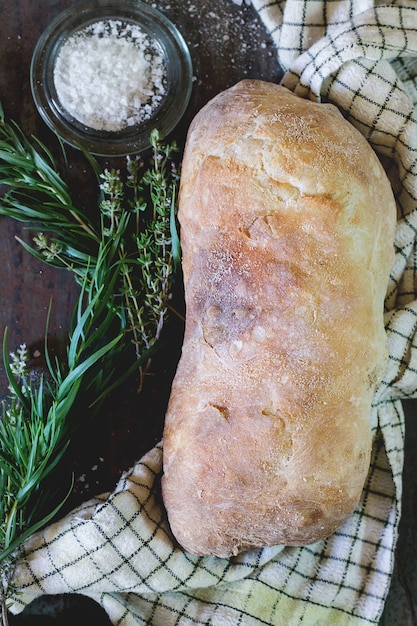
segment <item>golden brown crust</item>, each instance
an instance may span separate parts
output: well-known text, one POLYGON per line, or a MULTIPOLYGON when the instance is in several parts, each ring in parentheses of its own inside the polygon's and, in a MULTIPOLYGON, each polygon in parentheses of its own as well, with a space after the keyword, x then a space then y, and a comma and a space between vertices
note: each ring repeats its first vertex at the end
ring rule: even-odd
POLYGON ((368 469, 371 449, 370 407, 376 384, 380 382, 386 359, 386 339, 383 323, 383 302, 393 255, 395 203, 385 172, 367 142, 333 107, 302 100, 283 87, 261 81, 243 81, 215 98, 199 112, 189 129, 182 169, 179 218, 181 223, 185 293, 187 309, 183 352, 172 387, 164 434, 163 496, 172 530, 182 547, 195 554, 228 556, 252 547, 277 544, 298 545, 311 543, 331 533, 350 514, 358 502, 368 469))

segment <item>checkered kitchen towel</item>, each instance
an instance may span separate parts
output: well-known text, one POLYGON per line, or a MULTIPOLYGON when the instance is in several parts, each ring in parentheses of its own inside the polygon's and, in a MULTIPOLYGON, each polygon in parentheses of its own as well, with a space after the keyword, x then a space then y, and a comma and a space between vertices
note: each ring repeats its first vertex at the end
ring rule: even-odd
POLYGON ((370 0, 318 1, 286 0, 253 0, 254 6, 275 40, 279 59, 286 72, 282 83, 303 97, 335 103, 370 142, 381 157, 392 180, 398 203, 398 226, 396 240, 396 258, 387 295, 386 324, 389 342, 390 360, 384 380, 376 394, 373 411, 375 441, 371 468, 359 509, 328 539, 303 548, 278 547, 251 551, 232 559, 199 558, 183 552, 173 542, 160 498, 161 446, 157 446, 121 479, 115 491, 89 502, 60 522, 33 536, 26 544, 26 559, 16 572, 15 582, 19 590, 13 610, 17 611, 38 595, 78 591, 101 602, 114 624, 129 626, 140 624, 157 626, 186 625, 239 626, 266 625, 281 626, 308 625, 352 626, 378 623, 390 584, 400 511, 404 432, 401 398, 417 397, 417 309, 415 275, 417 268, 415 237, 417 226, 417 126, 414 107, 417 101, 417 91, 414 78, 417 72, 417 2, 404 0, 383 4, 370 0))

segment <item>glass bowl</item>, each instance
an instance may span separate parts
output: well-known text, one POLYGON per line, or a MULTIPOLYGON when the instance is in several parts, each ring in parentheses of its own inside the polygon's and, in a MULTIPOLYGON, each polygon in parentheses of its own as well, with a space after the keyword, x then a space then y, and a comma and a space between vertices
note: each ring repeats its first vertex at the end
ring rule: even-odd
POLYGON ((136 0, 82 0, 57 16, 44 31, 36 45, 32 58, 30 75, 32 94, 39 113, 48 126, 66 142, 74 147, 87 149, 92 154, 103 156, 119 156, 137 153, 149 147, 151 132, 155 127, 163 138, 171 132, 184 114, 190 98, 192 86, 192 66, 189 51, 182 36, 174 25, 161 13, 149 5, 136 0), (64 67, 62 59, 64 55, 80 74, 80 80, 72 93, 72 100, 67 100, 71 89, 65 82, 69 65, 64 67), (95 104, 90 98, 97 97, 92 85, 99 75, 99 60, 115 60, 99 81, 100 95, 95 104), (116 122, 102 117, 115 108, 116 101, 121 110, 129 111, 124 117, 121 112, 116 122), (88 46, 104 45, 104 53, 93 51, 90 56, 88 46), (107 104, 101 90, 105 93, 113 89, 107 104), (89 72, 97 72, 92 81, 85 79, 89 72), (144 80, 141 71, 146 72, 147 84, 139 86, 144 80), (93 117, 99 108, 102 114, 100 119, 93 117), (137 89, 143 90, 133 97, 132 91, 137 89), (91 58, 96 60, 98 67, 93 67, 91 58), (87 52, 82 48, 87 45, 87 52))

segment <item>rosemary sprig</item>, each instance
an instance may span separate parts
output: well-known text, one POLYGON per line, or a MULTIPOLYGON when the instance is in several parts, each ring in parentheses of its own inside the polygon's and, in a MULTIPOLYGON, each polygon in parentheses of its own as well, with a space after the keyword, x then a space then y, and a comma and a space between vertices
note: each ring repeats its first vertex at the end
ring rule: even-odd
MULTIPOLYGON (((139 160, 129 158, 127 163, 128 175, 125 183, 121 180, 120 171, 107 169, 101 176, 101 189, 103 195, 100 206, 105 223, 102 230, 106 237, 117 243, 121 277, 120 292, 124 299, 123 309, 127 325, 131 330, 137 358, 141 357, 143 350, 149 351, 159 339, 168 312, 176 266, 178 266, 180 259, 179 241, 175 225, 175 220, 179 175, 172 163, 172 157, 176 149, 175 144, 161 147, 157 132, 151 133, 151 144, 153 148, 153 165, 140 177, 142 164, 139 160), (130 242, 122 235, 126 230, 126 220, 129 215, 126 206, 131 208, 131 214, 135 215, 135 228, 130 242), (146 222, 140 219, 141 214, 146 215, 146 222), (133 194, 129 196, 127 190, 133 190, 133 194), (146 211, 151 206, 151 215, 146 211)), ((149 360, 144 368, 140 368, 139 391, 141 388, 144 374, 149 367, 149 360)))
POLYGON ((61 241, 66 257, 66 266, 71 267, 73 253, 77 264, 89 264, 88 258, 97 248, 101 238, 92 224, 82 212, 74 206, 68 185, 59 174, 52 155, 40 141, 34 138, 35 146, 30 143, 16 123, 6 123, 3 110, 0 103, 0 185, 8 189, 2 198, 0 214, 28 223, 41 223, 47 225, 51 232, 61 232, 65 229, 64 237, 61 241))
POLYGON ((24 346, 9 357, 7 350, 7 331, 4 336, 3 349, 3 359, 8 380, 10 394, 7 402, 3 401, 0 425, 0 599, 2 606, 3 624, 7 624, 7 599, 13 591, 10 587, 15 565, 19 557, 21 546, 24 540, 54 517, 65 501, 66 497, 56 504, 49 490, 45 490, 44 485, 48 477, 56 468, 66 451, 76 424, 75 417, 82 405, 83 416, 89 408, 91 416, 96 411, 103 396, 103 391, 114 377, 115 356, 123 350, 123 333, 112 337, 106 342, 102 342, 113 325, 117 312, 108 304, 113 297, 110 286, 101 284, 99 280, 93 280, 88 284, 83 285, 74 314, 65 363, 60 363, 49 356, 46 339, 45 348, 49 376, 40 378, 36 383, 31 379, 27 364, 27 355, 24 346), (88 398, 90 408, 84 405, 88 398))

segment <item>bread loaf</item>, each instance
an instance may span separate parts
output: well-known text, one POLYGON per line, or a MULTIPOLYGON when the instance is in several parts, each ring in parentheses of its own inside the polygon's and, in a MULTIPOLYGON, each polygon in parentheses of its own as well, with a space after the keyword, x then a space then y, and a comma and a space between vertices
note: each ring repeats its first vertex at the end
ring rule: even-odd
POLYGON ((186 323, 182 353, 172 387, 163 439, 164 460, 163 497, 173 534, 184 549, 194 554, 227 557, 256 546, 309 544, 331 534, 358 505, 369 467, 372 438, 370 419, 371 401, 385 369, 387 354, 383 318, 384 300, 393 254, 396 207, 391 187, 379 160, 363 136, 334 107, 301 99, 285 88, 268 82, 246 80, 219 94, 198 113, 190 126, 183 160, 179 203, 186 307, 186 323))

